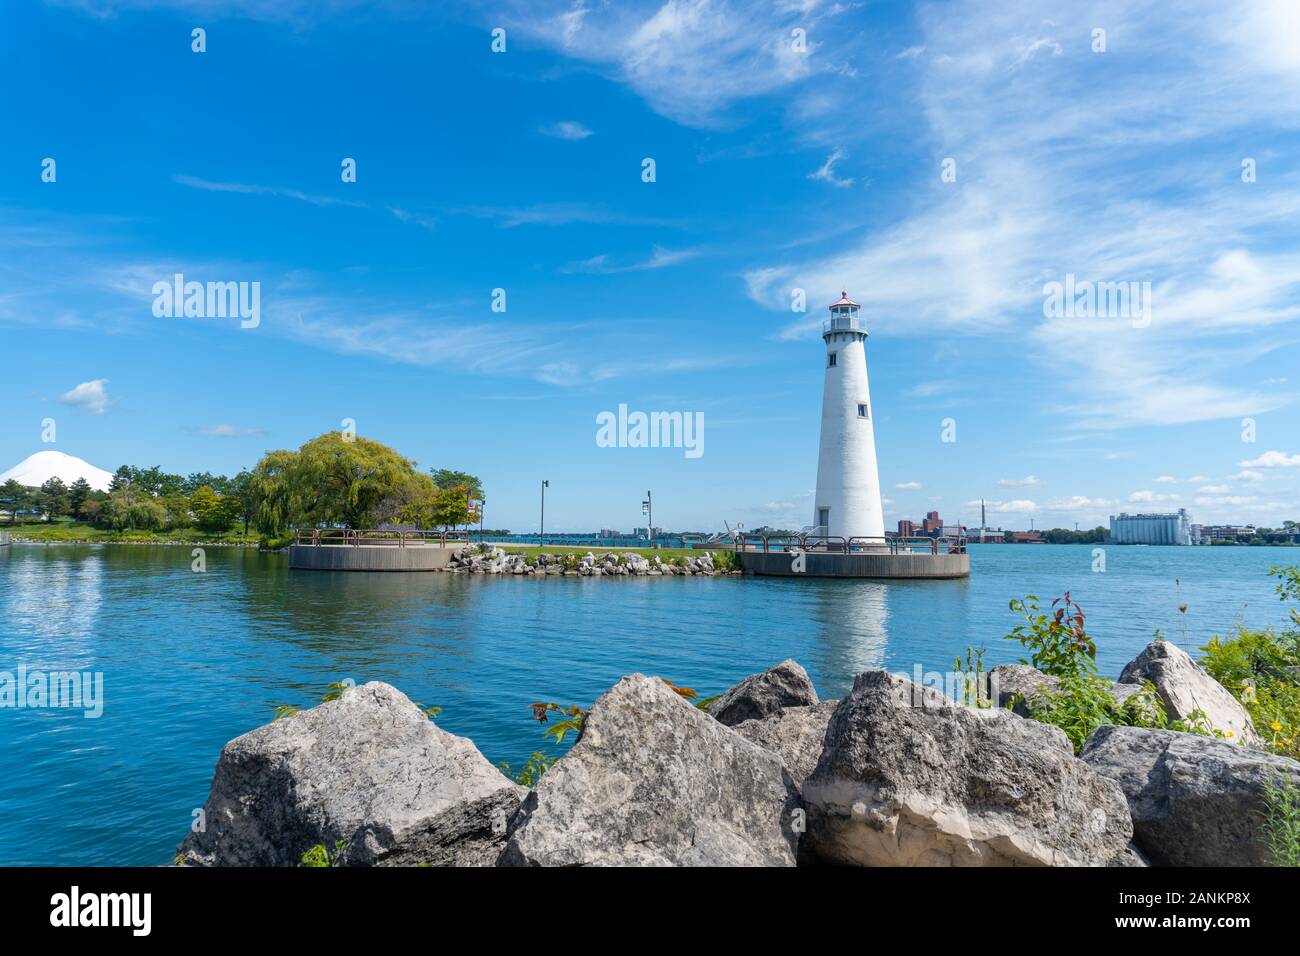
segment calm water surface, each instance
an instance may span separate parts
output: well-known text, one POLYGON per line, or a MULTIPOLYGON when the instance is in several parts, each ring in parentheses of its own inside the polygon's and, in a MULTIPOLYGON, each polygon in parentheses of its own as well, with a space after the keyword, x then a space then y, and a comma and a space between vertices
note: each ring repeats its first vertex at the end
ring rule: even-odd
POLYGON ((739 578, 537 578, 429 574, 330 574, 288 570, 285 556, 209 548, 206 574, 192 573, 188 547, 18 544, 0 549, 0 670, 102 670, 106 705, 99 720, 66 710, 0 709, 0 864, 156 864, 168 861, 206 794, 223 743, 269 720, 276 704, 311 705, 333 680, 386 680, 423 705, 441 705, 440 727, 473 738, 489 760, 519 762, 547 743, 526 705, 540 699, 587 704, 627 672, 656 673, 709 695, 788 656, 804 664, 824 696, 840 696, 863 668, 946 669, 965 646, 985 644, 989 664, 1016 660, 1019 646, 1000 638, 1017 622, 1006 606, 1009 598, 1035 592, 1045 603, 1068 587, 1085 609, 1103 672, 1114 675, 1159 629, 1188 648, 1236 625, 1277 625, 1285 615, 1266 573, 1269 564, 1300 563, 1300 550, 1276 548, 1106 548, 1107 573, 1091 573, 1092 546, 973 546, 970 580, 896 583, 739 578))

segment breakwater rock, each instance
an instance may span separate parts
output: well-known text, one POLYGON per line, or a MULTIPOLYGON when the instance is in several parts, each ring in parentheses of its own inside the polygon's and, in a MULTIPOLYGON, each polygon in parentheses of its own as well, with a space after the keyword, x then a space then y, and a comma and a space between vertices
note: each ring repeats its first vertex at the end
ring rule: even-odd
POLYGON ((711 551, 703 550, 697 555, 672 557, 665 561, 655 554, 648 558, 634 551, 607 552, 599 556, 592 552, 581 555, 573 552, 561 553, 542 553, 530 560, 525 554, 507 552, 499 547, 480 545, 459 551, 448 564, 447 570, 454 573, 567 575, 576 576, 709 576, 741 573, 737 570, 721 567, 711 551))
POLYGON ((308 851, 325 852, 339 865, 551 865, 784 866, 808 864, 938 866, 1262 865, 1272 860, 1262 828, 1267 789, 1300 783, 1300 762, 1229 741, 1175 731, 1105 726, 1094 732, 1077 758, 1062 730, 1002 708, 974 709, 884 670, 864 671, 843 700, 821 701, 802 666, 786 661, 740 682, 705 708, 694 706, 664 680, 633 673, 595 701, 571 750, 524 788, 505 777, 465 738, 445 733, 394 687, 378 682, 346 690, 340 698, 237 737, 223 748, 201 823, 178 847, 178 862, 188 865, 296 865, 308 851))

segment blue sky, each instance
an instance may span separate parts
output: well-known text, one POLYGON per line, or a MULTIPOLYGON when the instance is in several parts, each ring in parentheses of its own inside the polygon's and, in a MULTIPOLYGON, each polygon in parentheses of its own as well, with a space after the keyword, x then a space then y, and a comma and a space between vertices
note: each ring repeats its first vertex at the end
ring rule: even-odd
POLYGON ((934 509, 973 524, 981 496, 996 527, 1093 526, 1114 511, 1189 509, 1196 520, 1271 523, 1300 518, 1300 134, 1300 8, 1281 0, 1231 10, 1219 3, 1097 2, 1068 15, 1051 3, 548 3, 454 4, 71 0, 5 3, 0 19, 0 328, 7 360, 0 381, 0 468, 41 449, 41 419, 56 419, 58 449, 110 470, 121 463, 232 472, 355 418, 358 430, 427 465, 469 469, 486 481, 489 525, 535 530, 539 480, 548 478, 547 528, 632 528, 646 487, 655 490, 657 524, 698 529, 810 524, 819 422, 824 307, 844 289, 863 304, 887 524, 934 509), (261 323, 153 316, 151 286, 178 272, 195 280, 261 282, 261 323), (618 408, 704 413, 706 453, 596 446, 596 415, 618 408), (1151 283, 1151 321, 1045 315, 1043 285, 1065 278, 1151 283), (791 289, 806 289, 808 312, 791 311, 791 289), (191 52, 192 28, 206 29, 207 52, 191 52), (340 180, 344 157, 357 160, 357 182, 340 180), (491 311, 494 288, 506 289, 506 313, 491 311), (490 50, 495 27, 506 30, 506 53, 490 50), (44 158, 56 160, 56 182, 41 181, 44 158), (656 160, 656 182, 641 181, 644 158, 656 160), (956 442, 941 441, 945 418, 956 420, 956 442))

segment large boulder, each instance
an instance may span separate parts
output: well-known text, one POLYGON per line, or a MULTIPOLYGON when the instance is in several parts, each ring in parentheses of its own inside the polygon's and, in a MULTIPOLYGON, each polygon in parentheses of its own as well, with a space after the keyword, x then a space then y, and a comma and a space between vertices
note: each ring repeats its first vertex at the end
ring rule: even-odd
POLYGON ((989 698, 997 708, 1012 708, 1016 714, 1028 717, 1042 700, 1044 692, 1054 691, 1059 684, 1059 678, 1050 676, 1029 665, 1021 664, 1005 664, 994 667, 989 673, 989 698))
POLYGON ((808 815, 807 839, 812 850, 826 862, 877 866, 1110 865, 1126 853, 1133 827, 1120 788, 1076 758, 1061 729, 1025 719, 1003 710, 970 708, 956 703, 938 692, 880 670, 859 674, 851 693, 837 707, 826 730, 824 751, 814 772, 803 783, 802 794, 808 815))
POLYGON ((827 728, 838 701, 828 701, 809 706, 789 707, 778 713, 763 718, 744 721, 732 729, 754 743, 779 755, 782 759, 796 787, 801 787, 804 781, 815 769, 821 755, 827 728))
POLYGON ((1214 739, 1181 732, 1105 725, 1088 737, 1080 758, 1120 785, 1126 795, 1134 825, 1134 842, 1155 865, 1194 866, 1266 865, 1271 862, 1266 843, 1261 838, 1266 784, 1287 781, 1300 787, 1300 762, 1214 739))
POLYGON ((665 865, 688 866, 794 865, 796 852, 795 813, 798 797, 779 757, 752 743, 688 703, 660 679, 636 674, 624 678, 593 705, 579 742, 543 776, 510 823, 509 839, 499 865, 665 865))
POLYGON ((803 707, 815 705, 819 702, 815 688, 803 667, 793 660, 788 659, 759 674, 751 675, 730 689, 709 705, 708 710, 718 721, 729 726, 779 713, 786 707, 803 707))
POLYGON ((338 841, 347 841, 340 862, 349 865, 492 865, 504 843, 506 822, 527 792, 509 781, 485 759, 470 740, 442 731, 409 699, 387 683, 373 682, 348 690, 338 699, 271 723, 232 740, 223 748, 204 810, 202 831, 190 834, 177 849, 185 863, 194 865, 295 866, 305 850, 322 843, 332 853, 338 841))
POLYGON ((1149 644, 1121 673, 1120 683, 1137 684, 1147 681, 1154 683, 1169 720, 1189 720, 1197 710, 1204 714, 1211 727, 1222 732, 1235 742, 1258 746, 1261 742, 1249 715, 1232 694, 1200 668, 1188 654, 1168 641, 1156 640, 1149 644))

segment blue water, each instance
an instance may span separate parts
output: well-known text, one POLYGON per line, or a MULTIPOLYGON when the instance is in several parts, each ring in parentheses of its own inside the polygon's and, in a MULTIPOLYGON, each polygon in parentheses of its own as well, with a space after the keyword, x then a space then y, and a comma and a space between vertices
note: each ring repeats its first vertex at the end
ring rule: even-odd
POLYGON ((209 548, 206 574, 192 573, 188 547, 17 544, 0 549, 0 669, 103 671, 106 704, 99 720, 66 710, 0 709, 0 864, 150 865, 168 861, 206 795, 215 761, 224 742, 269 720, 275 704, 311 705, 333 680, 388 680, 421 704, 442 706, 441 727, 473 738, 489 760, 519 762, 547 744, 527 705, 536 699, 587 704, 624 674, 642 670, 711 694, 787 656, 805 665, 824 696, 840 696, 862 668, 947 669, 968 644, 986 645, 988 664, 1016 660, 1019 646, 1000 638, 1016 623, 1007 599, 1032 592, 1047 601, 1068 587, 1085 610, 1103 673, 1114 674, 1161 628, 1169 639, 1192 649, 1217 631, 1282 623, 1284 611, 1265 572, 1269 564, 1300 563, 1300 550, 1278 548, 1106 548, 1106 573, 1092 573, 1092 546, 973 546, 970 580, 896 583, 739 578, 547 578, 420 574, 336 574, 288 571, 285 556, 209 548))

